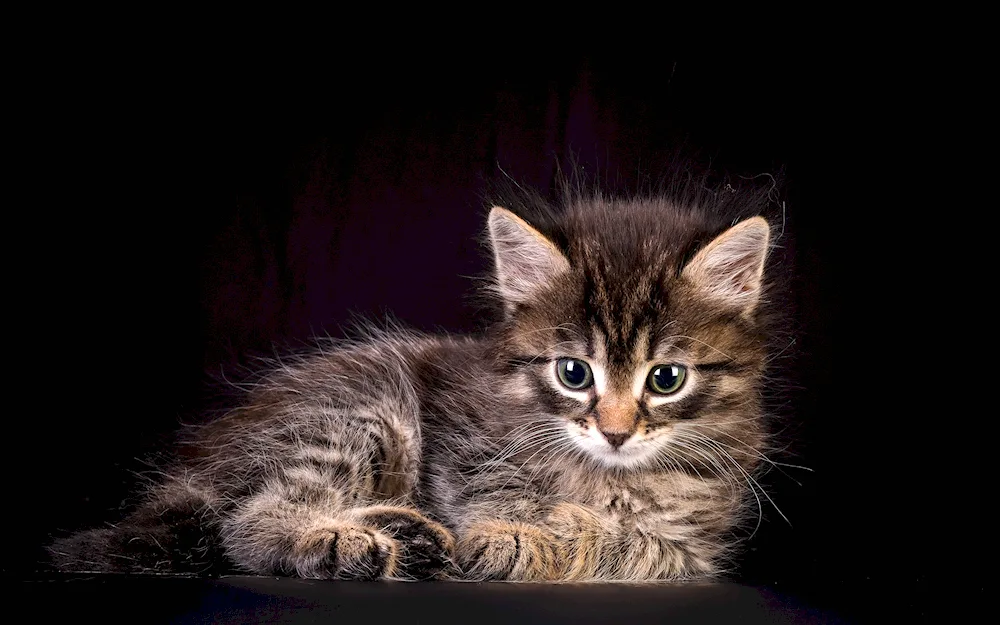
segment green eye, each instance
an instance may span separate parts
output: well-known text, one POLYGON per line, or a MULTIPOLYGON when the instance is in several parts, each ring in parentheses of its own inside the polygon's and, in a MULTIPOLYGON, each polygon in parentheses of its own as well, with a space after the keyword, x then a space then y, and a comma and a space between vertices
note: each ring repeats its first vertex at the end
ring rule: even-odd
POLYGON ((647 383, 649 390, 656 394, 667 395, 675 393, 683 386, 686 376, 686 368, 678 365, 657 365, 650 372, 647 383))
POLYGON ((593 378, 591 370, 588 364, 581 360, 569 358, 562 358, 556 361, 557 374, 560 381, 567 388, 573 390, 582 390, 591 386, 593 382, 593 378))

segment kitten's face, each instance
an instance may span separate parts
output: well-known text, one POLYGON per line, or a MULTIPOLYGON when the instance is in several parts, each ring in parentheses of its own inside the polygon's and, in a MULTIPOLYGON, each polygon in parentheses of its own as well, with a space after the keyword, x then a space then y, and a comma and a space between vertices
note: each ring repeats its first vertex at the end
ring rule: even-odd
POLYGON ((521 384, 531 390, 532 399, 563 429, 562 434, 587 456, 608 467, 638 468, 658 464, 682 463, 703 466, 715 452, 756 444, 757 390, 763 355, 761 345, 750 324, 722 315, 683 296, 686 286, 678 284, 665 292, 667 304, 660 310, 649 311, 648 317, 608 328, 598 315, 589 317, 569 312, 593 295, 577 287, 578 297, 563 310, 558 306, 516 313, 511 336, 535 362, 521 371, 521 384))
MULTIPOLYGON (((610 250, 609 241, 592 240, 572 245, 553 262, 557 272, 510 307, 505 343, 513 360, 523 363, 513 376, 522 396, 539 407, 549 422, 539 428, 555 433, 565 444, 552 447, 569 450, 608 468, 636 469, 656 466, 686 470, 726 471, 726 454, 745 465, 759 442, 758 391, 765 352, 752 315, 759 287, 766 242, 766 224, 762 222, 732 228, 707 245, 682 267, 667 249, 622 243, 610 250)), ((534 249, 536 266, 542 252, 534 249)))

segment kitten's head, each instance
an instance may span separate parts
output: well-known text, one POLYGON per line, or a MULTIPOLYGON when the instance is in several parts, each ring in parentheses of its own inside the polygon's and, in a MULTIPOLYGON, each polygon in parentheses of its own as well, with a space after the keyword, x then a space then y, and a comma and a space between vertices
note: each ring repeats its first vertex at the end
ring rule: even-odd
POLYGON ((734 459, 743 467, 752 465, 762 439, 759 400, 766 354, 760 313, 765 292, 765 266, 771 237, 768 222, 759 216, 723 223, 711 210, 678 206, 662 198, 615 201, 594 197, 576 200, 547 223, 542 231, 503 207, 492 208, 488 223, 496 267, 495 288, 503 300, 505 315, 497 341, 499 358, 510 373, 508 391, 541 411, 545 430, 564 444, 552 447, 610 469, 635 469, 657 466, 718 472, 728 469, 720 465, 734 459))

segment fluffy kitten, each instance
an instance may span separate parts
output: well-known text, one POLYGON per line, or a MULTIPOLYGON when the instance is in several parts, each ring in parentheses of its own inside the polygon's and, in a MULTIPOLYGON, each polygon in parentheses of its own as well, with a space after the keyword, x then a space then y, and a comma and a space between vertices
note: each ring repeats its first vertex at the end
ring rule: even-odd
POLYGON ((650 580, 706 577, 719 572, 745 505, 766 437, 760 402, 767 354, 766 265, 771 237, 757 194, 743 204, 733 193, 701 193, 684 203, 661 196, 623 200, 571 191, 557 210, 532 197, 490 211, 487 229, 495 261, 494 292, 501 298, 505 316, 483 336, 460 338, 385 331, 360 342, 332 346, 276 367, 249 394, 243 406, 194 432, 141 507, 114 527, 87 531, 56 542, 49 551, 60 570, 243 572, 340 579, 460 577, 471 579, 550 580, 650 580))

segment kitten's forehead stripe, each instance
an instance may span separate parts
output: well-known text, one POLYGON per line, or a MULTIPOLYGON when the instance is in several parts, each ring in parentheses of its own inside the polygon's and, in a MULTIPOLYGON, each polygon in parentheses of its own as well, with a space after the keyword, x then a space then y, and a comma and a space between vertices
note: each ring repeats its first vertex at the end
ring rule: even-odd
POLYGON ((649 329, 656 321, 658 314, 665 309, 667 295, 661 287, 660 272, 650 272, 616 266, 600 256, 600 251, 594 245, 583 245, 582 250, 582 263, 584 270, 584 310, 587 320, 603 338, 609 377, 615 386, 623 391, 633 386, 635 368, 644 355, 651 354, 651 333, 649 329))

